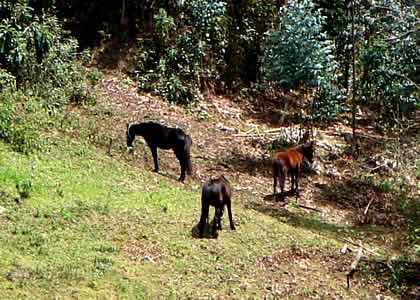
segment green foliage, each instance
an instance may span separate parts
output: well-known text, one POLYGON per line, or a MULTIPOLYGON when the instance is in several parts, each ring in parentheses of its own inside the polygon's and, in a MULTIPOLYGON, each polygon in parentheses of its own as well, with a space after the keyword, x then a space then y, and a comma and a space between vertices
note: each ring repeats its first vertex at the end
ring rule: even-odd
POLYGON ((316 111, 322 118, 332 118, 340 109, 339 101, 343 101, 343 92, 336 87, 335 83, 337 79, 336 71, 337 65, 333 53, 334 45, 322 28, 325 17, 316 9, 311 1, 290 1, 279 21, 279 28, 268 31, 263 54, 261 60, 262 87, 271 87, 280 88, 286 91, 292 90, 311 89, 315 88, 317 92, 316 111))
POLYGON ((403 191, 401 194, 401 202, 400 204, 401 210, 405 218, 406 223, 408 228, 410 243, 413 245, 420 245, 420 212, 418 208, 420 204, 420 197, 414 198, 408 198, 403 191))
POLYGON ((182 4, 189 16, 186 24, 181 23, 175 24, 173 17, 169 16, 163 8, 154 16, 156 39, 140 39, 137 60, 136 80, 141 88, 151 91, 169 101, 182 104, 196 102, 202 83, 218 78, 220 70, 223 69, 223 57, 226 45, 224 23, 225 2, 217 1, 194 1, 182 4), (173 36, 169 35, 173 31, 173 36))
POLYGON ((160 8, 158 14, 154 15, 154 19, 156 23, 155 27, 158 34, 162 40, 164 40, 169 37, 169 32, 176 28, 176 26, 174 22, 174 19, 170 16, 168 16, 166 10, 162 8, 160 8))
POLYGON ((365 31, 369 35, 369 39, 365 40, 360 50, 360 63, 363 73, 358 83, 360 87, 361 101, 375 108, 380 117, 386 121, 392 123, 399 119, 402 113, 415 107, 418 102, 414 94, 418 89, 418 83, 415 82, 416 66, 419 62, 420 50, 416 45, 416 29, 419 25, 419 20, 414 6, 407 6, 397 1, 389 0, 377 1, 363 14, 360 21, 365 31))
POLYGON ((16 88, 16 80, 15 76, 11 75, 10 73, 3 69, 0 69, 0 92, 1 92, 7 89, 11 89, 16 88))
POLYGON ((94 83, 97 76, 92 76, 76 59, 83 62, 89 52, 83 52, 78 58, 77 54, 78 45, 61 26, 56 16, 41 13, 35 16, 32 8, 24 2, 19 2, 8 8, 10 14, 8 18, 0 19, 0 66, 16 79, 16 85, 19 90, 24 90, 26 94, 38 96, 48 99, 52 105, 57 106, 70 102, 81 103, 95 101, 94 96, 90 91, 89 86, 94 83))
POLYGON ((52 17, 44 19, 32 15, 33 9, 27 5, 18 2, 14 5, 8 8, 10 17, 1 19, 0 26, 0 53, 2 60, 3 67, 7 68, 14 75, 20 78, 28 75, 26 68, 28 68, 32 63, 36 62, 40 63, 44 57, 48 54, 55 31, 50 30, 56 28, 50 26, 49 22, 56 20, 52 17))
POLYGON ((321 30, 323 19, 320 13, 315 11, 312 2, 306 1, 300 3, 290 2, 288 7, 280 20, 281 25, 279 29, 275 29, 268 32, 267 37, 267 44, 264 50, 264 54, 261 58, 262 66, 261 71, 265 82, 269 85, 280 87, 286 91, 293 89, 298 89, 304 87, 319 87, 323 75, 334 70, 334 58, 331 54, 334 47, 321 30))
POLYGON ((28 179, 24 180, 22 180, 17 183, 16 186, 18 193, 22 199, 25 199, 30 197, 30 194, 32 190, 32 181, 28 179))
POLYGON ((11 144, 14 150, 28 154, 39 147, 39 139, 38 141, 39 134, 36 129, 32 124, 32 120, 26 115, 21 115, 22 106, 19 103, 28 99, 21 93, 9 90, 0 94, 0 138, 11 144))

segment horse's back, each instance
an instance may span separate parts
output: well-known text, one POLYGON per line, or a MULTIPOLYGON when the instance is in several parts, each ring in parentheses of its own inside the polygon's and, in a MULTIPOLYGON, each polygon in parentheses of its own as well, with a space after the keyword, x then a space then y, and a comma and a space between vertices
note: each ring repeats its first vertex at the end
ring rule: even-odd
POLYGON ((277 170, 281 165, 284 168, 288 169, 290 168, 290 164, 288 152, 278 152, 274 154, 272 168, 273 166, 273 171, 277 170))
POLYGON ((301 164, 303 160, 303 155, 299 149, 293 148, 291 149, 289 149, 288 154, 289 163, 291 167, 291 168, 295 169, 299 167, 301 164))
POLYGON ((156 146, 163 149, 168 149, 167 144, 169 132, 167 127, 157 123, 153 122, 145 122, 147 123, 143 123, 139 124, 143 127, 142 130, 142 135, 148 144, 156 146))
POLYGON ((218 203, 224 202, 225 200, 230 199, 232 189, 230 183, 223 175, 218 178, 209 180, 203 185, 202 198, 203 201, 207 201, 210 205, 214 206, 218 203))
POLYGON ((186 142, 186 135, 182 129, 176 128, 172 128, 153 122, 144 123, 145 128, 145 132, 144 137, 147 142, 158 147, 159 148, 167 150, 172 148, 173 149, 182 147, 183 148, 186 142))
POLYGON ((277 163, 280 163, 284 168, 289 169, 294 169, 300 166, 301 163, 303 159, 303 155, 301 151, 300 150, 299 146, 296 146, 284 152, 278 152, 274 154, 273 161, 273 168, 275 168, 277 163))

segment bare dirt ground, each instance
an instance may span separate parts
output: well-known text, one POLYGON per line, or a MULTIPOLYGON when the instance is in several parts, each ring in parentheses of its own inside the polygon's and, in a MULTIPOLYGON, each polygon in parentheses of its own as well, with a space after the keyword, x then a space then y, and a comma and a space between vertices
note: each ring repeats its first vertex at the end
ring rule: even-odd
MULTIPOLYGON (((280 125, 281 113, 285 104, 276 102, 262 104, 244 100, 238 101, 218 96, 209 96, 195 106, 187 109, 167 103, 149 94, 139 94, 137 88, 130 80, 115 72, 106 73, 99 90, 106 104, 112 111, 105 123, 113 140, 111 151, 124 153, 126 123, 149 121, 155 121, 171 127, 180 127, 193 138, 192 155, 194 174, 187 177, 185 184, 201 184, 211 178, 224 174, 231 182, 234 187, 234 201, 242 201, 244 205, 273 216, 279 213, 278 207, 296 209, 295 197, 286 197, 286 202, 275 202, 271 200, 264 200, 264 196, 272 193, 271 160, 273 151, 269 147, 285 134, 299 132, 299 126, 290 122, 285 125, 280 125), (259 201, 244 200, 249 193, 254 194, 259 201)), ((319 218, 331 224, 361 227, 366 224, 402 226, 401 219, 391 213, 392 208, 387 200, 391 196, 382 190, 366 183, 357 173, 365 167, 346 154, 349 146, 343 133, 351 133, 350 127, 342 124, 334 124, 328 128, 318 128, 314 130, 317 146, 315 157, 317 163, 318 175, 313 172, 304 172, 300 182, 300 197, 297 203, 316 209, 319 218), (373 198, 367 217, 361 215, 373 198)), ((308 257, 316 258, 319 264, 328 265, 338 272, 344 272, 351 265, 351 259, 338 256, 318 255, 299 252, 295 249, 286 249, 271 257, 262 257, 260 261, 261 268, 265 270, 274 270, 281 260, 283 265, 287 259, 293 259, 300 262, 301 268, 306 268, 308 276, 318 276, 307 262, 308 257)), ((153 166, 153 160, 149 150, 141 138, 136 138, 134 154, 122 154, 131 164, 151 170, 153 166)), ((160 174, 176 180, 180 174, 179 164, 172 152, 159 150, 160 174)), ((393 236, 391 228, 378 235, 366 230, 364 237, 381 244, 386 253, 394 253, 404 241, 400 241, 393 236)), ((363 279, 366 284, 375 286, 379 295, 383 287, 383 281, 363 279)), ((369 137, 381 139, 385 138, 367 126, 362 133, 369 137)), ((273 284, 266 289, 272 290, 280 287, 273 278, 273 284)), ((298 208, 304 213, 315 213, 310 209, 298 208)), ((327 285, 328 279, 319 279, 327 285)), ((293 280, 305 280, 304 276, 293 280)), ((407 178, 412 183, 416 178, 407 178)), ((326 297, 335 297, 333 292, 326 297)), ((362 284, 357 279, 355 285, 362 284)), ((286 189, 290 186, 287 180, 286 189)), ((293 291, 293 283, 289 288, 293 291)), ((375 168, 377 164, 370 167, 375 168)))

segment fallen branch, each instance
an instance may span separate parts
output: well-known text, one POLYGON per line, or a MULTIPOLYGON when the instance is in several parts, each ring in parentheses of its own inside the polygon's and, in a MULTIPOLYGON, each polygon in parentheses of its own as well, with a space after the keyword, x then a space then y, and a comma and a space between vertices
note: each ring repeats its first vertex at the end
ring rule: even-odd
POLYGON ((340 251, 341 254, 346 254, 347 251, 351 251, 351 248, 350 250, 346 244, 345 244, 340 251))
POLYGON ((344 241, 349 243, 355 246, 359 247, 364 250, 365 250, 370 253, 376 256, 380 256, 374 251, 376 250, 371 250, 363 246, 359 243, 357 243, 353 241, 348 239, 344 239, 344 241))
POLYGON ((374 200, 374 198, 372 198, 365 209, 363 215, 366 216, 370 206, 374 200))
POLYGON ((273 135, 281 133, 285 130, 284 128, 272 129, 268 130, 258 133, 251 133, 252 131, 256 131, 257 129, 258 128, 254 128, 244 133, 233 134, 232 136, 235 137, 258 137, 263 136, 269 134, 269 135, 273 135))
POLYGON ((312 210, 322 213, 323 211, 320 209, 312 207, 306 206, 307 205, 298 204, 299 207, 312 210))
POLYGON ((383 164, 376 167, 372 168, 367 167, 361 164, 359 164, 360 167, 364 169, 368 170, 369 173, 372 173, 378 170, 378 169, 385 168, 390 168, 385 164, 383 164))
POLYGON ((234 134, 231 136, 236 137, 260 137, 266 135, 263 133, 259 134, 234 134))
POLYGON ((346 273, 347 279, 347 289, 349 289, 350 285, 350 278, 353 278, 353 276, 357 269, 357 267, 359 263, 362 256, 363 250, 363 249, 364 248, 360 247, 356 257, 354 261, 353 261, 347 274, 346 273))

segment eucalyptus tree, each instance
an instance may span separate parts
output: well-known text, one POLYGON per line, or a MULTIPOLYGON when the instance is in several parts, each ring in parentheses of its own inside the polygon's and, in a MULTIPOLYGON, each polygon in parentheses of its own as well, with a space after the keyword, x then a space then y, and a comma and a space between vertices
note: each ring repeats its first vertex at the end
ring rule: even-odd
POLYGON ((267 32, 263 53, 260 58, 261 64, 262 86, 279 88, 286 92, 292 90, 305 92, 313 91, 315 95, 313 112, 316 117, 327 119, 334 117, 341 108, 341 104, 344 99, 343 91, 337 85, 338 74, 337 63, 333 52, 335 48, 333 42, 323 30, 323 26, 326 17, 322 15, 320 10, 316 8, 312 1, 306 0, 302 1, 289 1, 287 7, 283 8, 278 20, 277 25, 267 32))
POLYGON ((359 14, 358 25, 363 37, 360 43, 358 62, 360 66, 360 75, 358 81, 360 97, 360 103, 371 106, 376 115, 376 119, 384 121, 391 124, 399 120, 404 112, 415 109, 418 104, 418 93, 419 81, 417 68, 419 64, 420 48, 416 44, 419 32, 419 20, 414 1, 408 1, 382 0, 370 1, 359 14))

